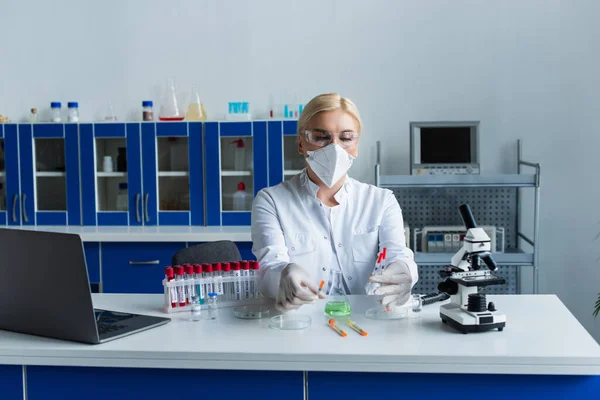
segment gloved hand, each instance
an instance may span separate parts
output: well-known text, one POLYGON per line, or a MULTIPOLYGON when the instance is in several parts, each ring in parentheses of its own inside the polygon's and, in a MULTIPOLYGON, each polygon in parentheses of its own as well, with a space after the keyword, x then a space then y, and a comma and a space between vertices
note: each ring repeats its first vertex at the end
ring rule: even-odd
POLYGON ((369 277, 369 282, 379 283, 382 285, 375 290, 374 295, 385 295, 380 303, 390 311, 407 303, 411 296, 412 282, 412 277, 408 265, 404 262, 399 260, 394 262, 389 265, 379 274, 369 277))
POLYGON ((276 297, 275 308, 281 311, 287 311, 300 308, 301 305, 314 303, 319 298, 325 298, 324 293, 318 294, 318 289, 309 275, 300 265, 294 263, 290 263, 282 270, 279 287, 279 291, 276 297))

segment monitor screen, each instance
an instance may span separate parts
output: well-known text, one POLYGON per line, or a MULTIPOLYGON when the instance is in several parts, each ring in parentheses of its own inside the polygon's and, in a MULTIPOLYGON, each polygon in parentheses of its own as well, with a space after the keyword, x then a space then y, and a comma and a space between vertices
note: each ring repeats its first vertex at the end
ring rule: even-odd
POLYGON ((426 164, 467 164, 472 162, 471 147, 471 127, 465 126, 463 127, 424 127, 420 128, 421 163, 426 164))

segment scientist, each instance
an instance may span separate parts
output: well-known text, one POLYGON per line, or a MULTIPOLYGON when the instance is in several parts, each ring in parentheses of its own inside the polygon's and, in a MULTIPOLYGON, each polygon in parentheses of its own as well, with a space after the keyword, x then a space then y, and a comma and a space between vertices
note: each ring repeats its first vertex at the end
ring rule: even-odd
POLYGON ((288 181, 260 190, 253 203, 251 232, 253 244, 253 252, 260 264, 261 288, 263 294, 275 300, 277 309, 284 311, 298 308, 302 305, 313 303, 318 297, 318 286, 321 279, 328 283, 330 270, 341 270, 348 294, 365 294, 367 284, 380 284, 374 294, 383 295, 382 304, 390 310, 407 302, 413 285, 417 282, 418 275, 413 252, 406 247, 402 211, 392 191, 356 181, 346 175, 358 153, 362 124, 356 106, 348 99, 335 94, 322 94, 312 99, 305 107, 298 121, 297 151, 305 157, 306 168, 288 181), (385 247, 387 256, 381 274, 372 275, 378 254, 385 247))

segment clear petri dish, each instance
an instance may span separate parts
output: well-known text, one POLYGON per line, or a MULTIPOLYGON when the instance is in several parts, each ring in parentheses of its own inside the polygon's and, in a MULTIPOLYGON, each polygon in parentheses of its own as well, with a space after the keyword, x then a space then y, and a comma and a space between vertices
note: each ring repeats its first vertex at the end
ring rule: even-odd
POLYGON ((285 330, 299 330, 307 328, 311 325, 311 317, 307 315, 299 314, 287 313, 289 314, 278 315, 271 318, 269 326, 274 329, 285 330))
POLYGON ((403 307, 397 308, 391 311, 387 311, 382 307, 375 307, 373 308, 367 309, 366 313, 365 313, 368 318, 380 320, 393 320, 405 318, 408 316, 408 309, 403 307))
POLYGON ((256 305, 250 305, 246 306, 242 306, 233 308, 234 316, 241 319, 259 319, 268 317, 270 313, 270 309, 268 307, 256 305))

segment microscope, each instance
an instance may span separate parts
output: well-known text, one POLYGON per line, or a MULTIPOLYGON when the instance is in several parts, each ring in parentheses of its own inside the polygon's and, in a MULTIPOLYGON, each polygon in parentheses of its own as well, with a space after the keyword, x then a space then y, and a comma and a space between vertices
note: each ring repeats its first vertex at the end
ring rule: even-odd
POLYGON ((485 293, 479 292, 479 288, 492 285, 504 284, 505 280, 491 273, 497 270, 497 266, 491 255, 491 240, 483 228, 477 228, 469 204, 462 204, 459 209, 464 224, 467 229, 462 248, 452 257, 450 266, 439 273, 444 280, 437 285, 439 291, 450 295, 450 302, 439 307, 441 320, 464 334, 471 332, 478 332, 496 329, 502 332, 506 323, 506 315, 497 311, 493 302, 487 302, 485 293), (483 270, 484 264, 488 268, 483 270))

